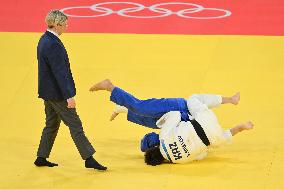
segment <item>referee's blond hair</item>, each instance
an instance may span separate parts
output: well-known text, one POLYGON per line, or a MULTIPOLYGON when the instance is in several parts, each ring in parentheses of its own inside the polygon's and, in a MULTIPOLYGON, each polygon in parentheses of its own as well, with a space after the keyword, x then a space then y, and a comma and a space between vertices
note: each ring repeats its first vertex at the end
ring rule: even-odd
POLYGON ((51 10, 47 15, 45 19, 46 25, 47 23, 48 28, 52 28, 57 25, 63 25, 68 19, 67 15, 65 15, 62 11, 58 10, 51 10))

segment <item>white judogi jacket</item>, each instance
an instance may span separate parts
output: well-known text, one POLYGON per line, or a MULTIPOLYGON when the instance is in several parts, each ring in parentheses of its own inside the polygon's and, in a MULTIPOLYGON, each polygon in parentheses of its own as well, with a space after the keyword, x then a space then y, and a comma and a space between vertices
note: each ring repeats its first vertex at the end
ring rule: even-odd
MULTIPOLYGON (((208 147, 204 144, 197 134, 194 128, 190 122, 181 121, 181 117, 180 112, 176 111, 172 111, 167 113, 160 118, 156 123, 159 128, 161 128, 161 131, 159 135, 160 141, 160 150, 164 158, 173 162, 174 163, 182 163, 189 162, 193 160, 201 160, 207 156, 208 147)), ((221 104, 223 98, 219 95, 206 95, 203 94, 199 95, 193 95, 187 100, 187 104, 189 111, 192 115, 191 119, 195 119, 202 127, 206 135, 210 142, 210 146, 218 146, 222 144, 231 142, 232 136, 230 130, 223 131, 223 130, 219 124, 217 118, 213 112, 210 108, 217 107, 221 104)))

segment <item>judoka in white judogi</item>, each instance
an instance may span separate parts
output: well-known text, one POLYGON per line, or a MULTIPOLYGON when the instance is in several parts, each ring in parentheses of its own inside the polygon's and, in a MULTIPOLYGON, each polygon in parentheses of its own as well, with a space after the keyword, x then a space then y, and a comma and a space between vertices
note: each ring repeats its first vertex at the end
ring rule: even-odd
MULTIPOLYGON (((197 134, 191 122, 189 121, 181 121, 181 116, 180 112, 176 111, 171 111, 162 116, 157 122, 157 126, 162 129, 159 135, 160 143, 160 150, 164 158, 174 163, 183 163, 188 162, 194 160, 198 160, 202 159, 207 156, 208 147, 203 143, 201 139, 197 134)), ((195 119, 199 123, 206 134, 211 146, 219 146, 223 144, 230 144, 232 137, 232 135, 229 129, 224 131, 219 124, 217 118, 213 112, 210 108, 218 107, 222 101, 222 97, 219 95, 193 95, 187 100, 187 104, 189 111, 191 115, 190 118, 191 120, 195 119)))

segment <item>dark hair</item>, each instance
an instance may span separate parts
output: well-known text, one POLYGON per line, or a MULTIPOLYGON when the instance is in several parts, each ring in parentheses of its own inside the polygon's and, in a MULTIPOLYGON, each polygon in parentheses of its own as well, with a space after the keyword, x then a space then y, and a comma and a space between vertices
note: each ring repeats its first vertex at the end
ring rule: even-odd
POLYGON ((162 155, 160 151, 159 146, 154 147, 150 148, 145 152, 145 163, 148 165, 150 165, 154 166, 162 164, 165 159, 162 155))

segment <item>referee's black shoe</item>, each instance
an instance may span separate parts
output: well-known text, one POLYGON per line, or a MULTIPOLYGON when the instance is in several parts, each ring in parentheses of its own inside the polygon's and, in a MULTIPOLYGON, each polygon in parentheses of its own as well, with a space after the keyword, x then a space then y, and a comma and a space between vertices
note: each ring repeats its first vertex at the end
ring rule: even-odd
POLYGON ((85 163, 85 167, 87 168, 91 168, 103 171, 107 170, 107 167, 105 167, 100 164, 91 156, 92 157, 88 157, 90 158, 86 159, 85 163))

